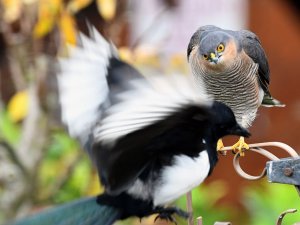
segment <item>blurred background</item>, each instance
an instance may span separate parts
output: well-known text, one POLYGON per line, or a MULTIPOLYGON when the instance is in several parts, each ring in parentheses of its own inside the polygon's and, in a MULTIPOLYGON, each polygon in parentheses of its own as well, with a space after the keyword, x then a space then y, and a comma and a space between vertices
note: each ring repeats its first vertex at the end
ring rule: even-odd
MULTIPOLYGON (((251 129, 252 137, 247 141, 251 143, 273 141, 285 142, 295 149, 300 151, 300 74, 299 70, 300 28, 300 0, 294 0, 151 0, 0 0, 0 224, 14 218, 20 218, 47 208, 83 197, 96 195, 102 191, 95 171, 88 158, 77 142, 69 137, 60 121, 60 116, 55 75, 57 56, 65 53, 65 43, 76 44, 76 31, 87 33, 87 21, 99 29, 104 36, 111 40, 118 46, 121 58, 133 64, 145 74, 156 72, 167 74, 175 71, 185 74, 190 72, 186 60, 186 49, 191 36, 200 25, 212 24, 229 29, 249 29, 258 35, 268 56, 271 72, 271 81, 270 90, 275 97, 286 104, 286 108, 260 108, 258 116, 251 129)), ((215 171, 205 184, 193 191, 195 216, 203 216, 205 225, 210 225, 217 221, 230 221, 234 224, 253 225, 274 225, 278 216, 283 211, 290 208, 300 209, 300 199, 294 188, 287 185, 271 184, 266 180, 250 182, 242 179, 234 171, 232 165, 232 154, 220 158, 215 171)), ((255 154, 247 153, 241 162, 245 169, 252 174, 259 174, 267 160, 255 154)), ((287 216, 284 224, 289 225, 300 221, 300 213, 287 216)), ((138 220, 131 219, 118 224, 140 224, 138 220)), ((225 145, 232 145, 237 140, 230 138, 224 140, 225 145)), ((184 197, 175 204, 185 208, 184 197)), ((153 219, 144 219, 141 224, 153 224, 153 219)), ((274 149, 282 158, 287 156, 274 149)), ((187 224, 183 221, 179 224, 187 224)))

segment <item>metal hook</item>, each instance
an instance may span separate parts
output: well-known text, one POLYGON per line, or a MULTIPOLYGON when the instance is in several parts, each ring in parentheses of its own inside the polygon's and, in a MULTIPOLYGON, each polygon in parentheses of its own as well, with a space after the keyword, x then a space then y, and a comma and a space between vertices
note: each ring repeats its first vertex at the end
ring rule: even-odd
POLYGON ((282 212, 278 218, 276 225, 281 225, 282 223, 282 221, 285 215, 290 213, 294 213, 297 212, 297 209, 289 209, 287 210, 283 212, 282 212))

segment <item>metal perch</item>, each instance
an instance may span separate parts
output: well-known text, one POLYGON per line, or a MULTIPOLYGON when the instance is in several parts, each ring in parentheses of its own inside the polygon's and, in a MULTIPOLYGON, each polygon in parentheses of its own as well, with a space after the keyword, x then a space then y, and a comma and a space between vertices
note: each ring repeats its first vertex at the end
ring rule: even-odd
MULTIPOLYGON (((259 180, 267 175, 269 182, 273 182, 280 183, 290 184, 294 185, 300 196, 300 158, 298 153, 292 148, 285 143, 277 142, 267 142, 263 143, 248 144, 250 149, 245 151, 251 151, 260 154, 272 161, 268 161, 266 165, 263 169, 260 175, 254 176, 249 174, 242 169, 239 161, 240 155, 236 153, 233 159, 233 166, 238 175, 245 179, 250 180, 259 180), (275 155, 269 151, 265 150, 264 147, 276 147, 281 149, 288 153, 292 157, 290 158, 280 159, 275 155)), ((187 210, 191 215, 188 221, 188 225, 193 225, 194 223, 192 213, 192 202, 191 191, 187 195, 187 210)), ((280 224, 283 218, 286 213, 295 212, 295 210, 287 210, 281 214, 277 222, 277 225, 280 224)), ((197 217, 197 225, 202 225, 202 217, 197 217)), ((224 147, 221 151, 231 151, 233 147, 224 147)), ((215 225, 226 224, 232 224, 227 222, 216 222, 215 225)))

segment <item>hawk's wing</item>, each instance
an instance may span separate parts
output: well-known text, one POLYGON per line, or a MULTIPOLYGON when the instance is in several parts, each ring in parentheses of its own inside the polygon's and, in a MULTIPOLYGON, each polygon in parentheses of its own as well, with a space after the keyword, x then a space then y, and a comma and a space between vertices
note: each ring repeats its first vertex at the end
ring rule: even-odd
POLYGON ((268 87, 270 80, 270 74, 268 62, 265 52, 258 37, 253 33, 247 30, 241 30, 239 32, 241 39, 241 43, 243 48, 245 52, 253 61, 259 65, 258 72, 259 78, 259 82, 261 86, 265 93, 266 94, 270 95, 268 87))

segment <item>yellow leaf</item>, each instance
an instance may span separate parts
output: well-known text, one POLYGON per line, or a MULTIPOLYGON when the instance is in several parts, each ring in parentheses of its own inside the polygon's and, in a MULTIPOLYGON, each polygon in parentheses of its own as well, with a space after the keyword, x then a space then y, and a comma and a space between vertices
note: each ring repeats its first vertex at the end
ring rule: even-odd
POLYGON ((59 13, 63 7, 62 0, 41 0, 39 1, 38 10, 38 21, 35 26, 33 32, 34 37, 40 38, 47 34, 53 29, 54 25, 59 13))
POLYGON ((1 0, 2 6, 3 4, 4 12, 4 20, 9 23, 14 21, 20 18, 22 6, 22 4, 21 0, 1 0))
POLYGON ((69 2, 67 6, 67 11, 73 14, 76 13, 87 6, 93 1, 91 0, 73 0, 69 2))
POLYGON ((127 47, 120 47, 118 50, 121 61, 122 60, 128 63, 133 64, 134 62, 134 57, 132 51, 127 47))
POLYGON ((65 43, 67 43, 75 45, 76 43, 76 24, 74 19, 69 13, 65 12, 63 13, 62 14, 59 23, 61 33, 65 43))
POLYGON ((25 90, 23 91, 17 92, 11 99, 8 104, 8 113, 12 121, 16 122, 20 121, 26 117, 28 113, 29 99, 29 95, 27 90, 25 90))
POLYGON ((116 0, 97 0, 97 7, 100 14, 106 21, 112 20, 114 18, 116 11, 116 4, 117 4, 116 0))
POLYGON ((44 36, 50 32, 53 28, 54 24, 54 19, 52 18, 42 18, 44 19, 40 19, 35 26, 33 32, 34 37, 39 38, 44 36))
POLYGON ((38 1, 39 0, 23 0, 23 3, 29 5, 34 3, 38 1))
POLYGON ((157 49, 152 47, 153 46, 149 46, 143 45, 145 46, 140 46, 134 49, 134 57, 135 61, 134 61, 136 65, 149 66, 156 67, 154 68, 159 68, 161 65, 161 61, 159 57, 158 51, 157 49))
POLYGON ((186 55, 182 53, 176 53, 172 55, 170 59, 168 68, 167 69, 171 71, 178 71, 182 73, 187 74, 188 72, 188 67, 186 61, 186 55))

